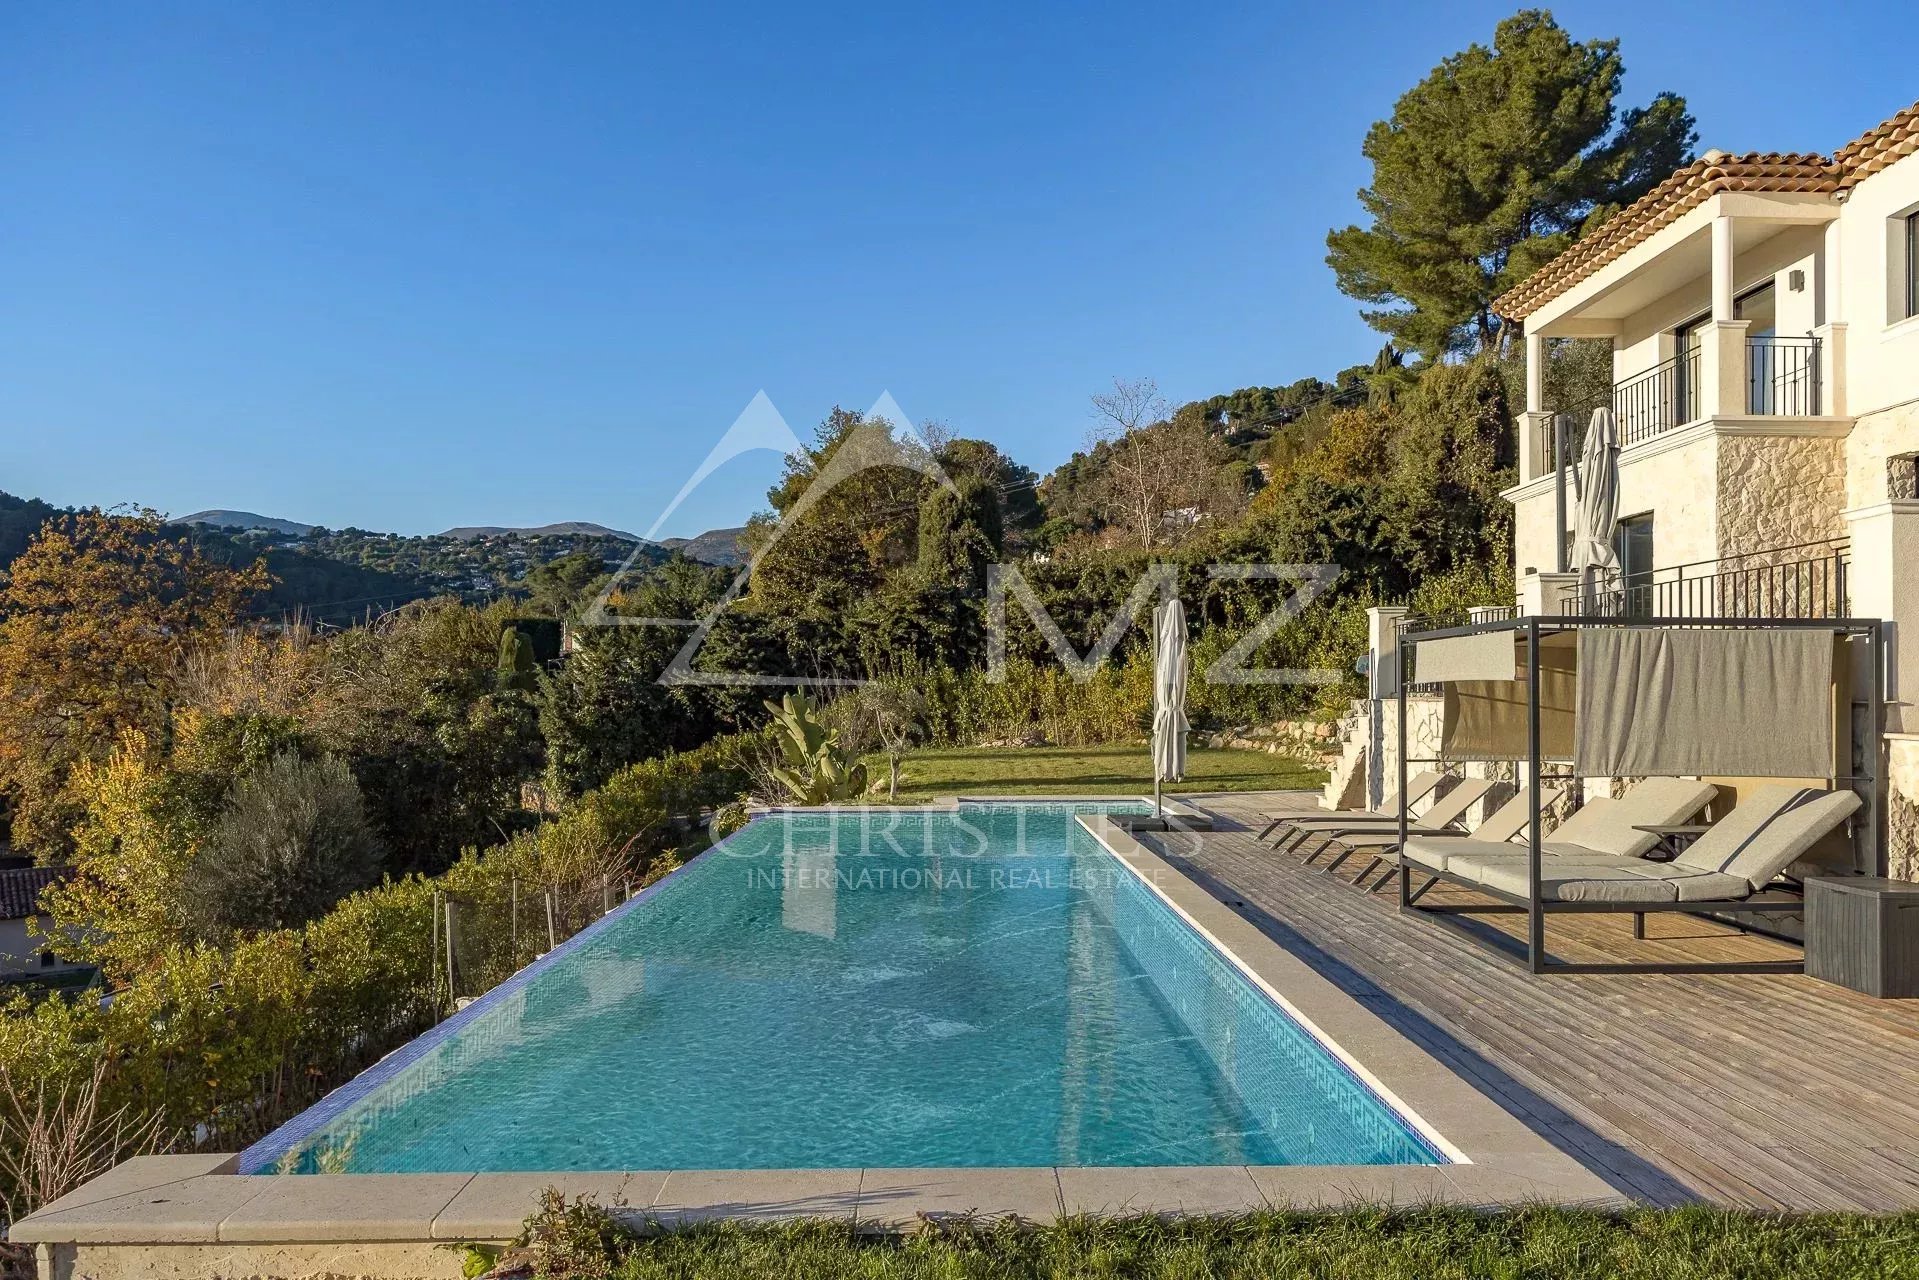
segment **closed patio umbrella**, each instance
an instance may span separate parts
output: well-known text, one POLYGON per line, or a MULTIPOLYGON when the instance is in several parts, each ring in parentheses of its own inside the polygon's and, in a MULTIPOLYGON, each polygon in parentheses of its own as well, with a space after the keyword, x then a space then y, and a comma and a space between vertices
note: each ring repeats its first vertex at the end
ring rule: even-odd
POLYGON ((1154 702, 1152 751, 1154 770, 1156 816, 1163 817, 1162 782, 1183 778, 1186 756, 1186 734, 1190 726, 1184 712, 1189 664, 1185 616, 1182 603, 1175 597, 1154 611, 1154 702))
POLYGON ((1600 572, 1620 568, 1613 541, 1617 519, 1619 475, 1619 438, 1614 414, 1610 406, 1595 409, 1583 446, 1578 473, 1578 492, 1573 565, 1580 578, 1580 592, 1587 609, 1592 608, 1600 572))

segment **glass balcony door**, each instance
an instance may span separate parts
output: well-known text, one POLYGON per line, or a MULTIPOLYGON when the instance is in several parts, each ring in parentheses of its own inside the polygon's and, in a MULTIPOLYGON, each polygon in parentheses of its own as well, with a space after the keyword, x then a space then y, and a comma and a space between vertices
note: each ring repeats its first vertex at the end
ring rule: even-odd
POLYGON ((1769 282, 1735 299, 1735 317, 1750 322, 1746 333, 1748 356, 1748 412, 1755 414, 1771 414, 1789 411, 1780 404, 1782 392, 1791 381, 1782 358, 1785 354, 1771 340, 1776 338, 1776 302, 1773 285, 1769 282))
POLYGON ((1700 417, 1699 373, 1704 330, 1710 322, 1710 317, 1701 317, 1675 329, 1675 356, 1673 364, 1673 426, 1684 425, 1700 417))

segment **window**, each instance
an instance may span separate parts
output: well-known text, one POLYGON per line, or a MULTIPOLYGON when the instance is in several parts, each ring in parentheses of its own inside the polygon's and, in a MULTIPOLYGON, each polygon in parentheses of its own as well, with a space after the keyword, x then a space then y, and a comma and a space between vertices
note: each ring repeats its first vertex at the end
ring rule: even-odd
POLYGON ((1654 593, 1653 572, 1654 556, 1654 515, 1646 513, 1618 521, 1615 539, 1615 548, 1620 564, 1620 579, 1622 591, 1621 612, 1632 617, 1654 616, 1654 593))
POLYGON ((1662 429, 1679 426, 1693 421, 1699 417, 1700 401, 1698 391, 1703 333, 1711 318, 1706 315, 1675 329, 1671 422, 1660 424, 1662 429))
POLYGON ((1919 211, 1904 216, 1904 275, 1903 317, 1919 316, 1919 211))

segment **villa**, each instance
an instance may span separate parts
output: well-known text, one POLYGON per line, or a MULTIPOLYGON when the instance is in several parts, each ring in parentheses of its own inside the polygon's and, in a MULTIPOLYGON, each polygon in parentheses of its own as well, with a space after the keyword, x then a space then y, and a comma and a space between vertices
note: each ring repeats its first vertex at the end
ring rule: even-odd
POLYGON ((1827 155, 1708 151, 1497 301, 1499 314, 1524 328, 1527 377, 1517 484, 1504 495, 1514 504, 1517 604, 1521 614, 1581 614, 1618 610, 1649 617, 1883 618, 1887 648, 1885 741, 1889 762, 1889 874, 1919 879, 1919 633, 1919 576, 1919 103, 1827 155), (1548 393, 1551 348, 1564 339, 1607 340, 1613 351, 1612 405, 1619 434, 1618 571, 1586 594, 1569 568, 1571 467, 1594 402, 1556 403, 1548 393))

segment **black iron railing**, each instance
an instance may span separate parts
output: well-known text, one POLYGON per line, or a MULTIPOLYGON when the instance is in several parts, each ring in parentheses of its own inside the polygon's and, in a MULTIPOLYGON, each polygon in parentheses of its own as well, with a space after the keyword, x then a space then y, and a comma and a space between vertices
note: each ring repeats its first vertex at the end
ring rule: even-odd
POLYGON ((1764 336, 1748 339, 1748 412, 1757 415, 1810 416, 1820 413, 1821 391, 1819 371, 1820 341, 1817 337, 1764 336))
POLYGON ((1688 349, 1640 374, 1616 384, 1613 390, 1613 406, 1622 446, 1629 446, 1692 421, 1697 417, 1700 352, 1696 346, 1688 349))
POLYGON ((1842 539, 1767 550, 1638 573, 1603 572, 1590 589, 1583 588, 1562 603, 1562 614, 1583 617, 1835 619, 1848 617, 1849 545, 1842 539))

